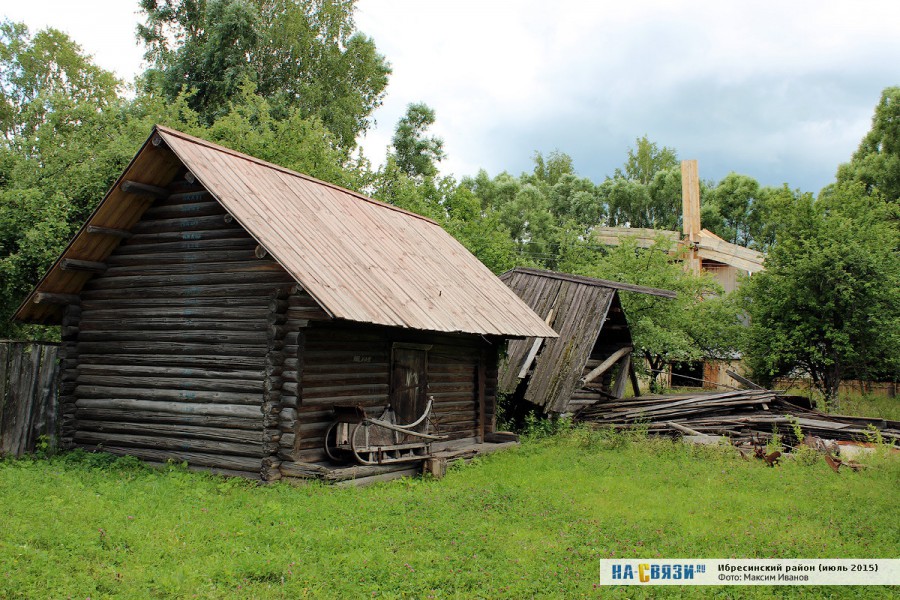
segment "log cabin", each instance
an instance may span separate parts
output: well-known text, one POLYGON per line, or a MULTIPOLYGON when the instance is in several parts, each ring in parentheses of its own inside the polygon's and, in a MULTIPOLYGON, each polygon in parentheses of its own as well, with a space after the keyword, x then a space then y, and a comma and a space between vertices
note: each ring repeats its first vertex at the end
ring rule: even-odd
POLYGON ((637 379, 631 359, 633 348, 632 336, 619 297, 619 290, 674 299, 675 292, 642 286, 530 268, 517 268, 500 275, 501 279, 559 334, 557 338, 547 339, 541 337, 509 341, 507 356, 501 365, 499 383, 501 392, 510 396, 514 405, 536 408, 545 414, 565 414, 607 399, 622 398, 629 380, 636 395, 640 395, 637 379))
POLYGON ((340 479, 407 473, 417 465, 362 467, 334 463, 324 453, 323 439, 338 406, 348 405, 367 413, 393 406, 399 423, 418 417, 426 397, 434 399, 430 417, 441 439, 432 451, 462 452, 484 442, 494 429, 498 350, 511 338, 557 335, 526 304, 434 221, 341 188, 158 125, 60 257, 19 308, 15 317, 24 322, 61 325, 60 445, 134 456, 150 462, 185 461, 192 467, 265 480, 293 477, 340 479))

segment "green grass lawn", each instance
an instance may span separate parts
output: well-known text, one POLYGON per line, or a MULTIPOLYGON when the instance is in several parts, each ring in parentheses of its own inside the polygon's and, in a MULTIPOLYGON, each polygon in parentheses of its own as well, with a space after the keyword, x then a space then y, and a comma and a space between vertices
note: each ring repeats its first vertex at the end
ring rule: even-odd
POLYGON ((899 590, 886 588, 733 587, 701 588, 597 588, 599 558, 843 557, 900 558, 900 525, 896 498, 900 485, 900 459, 871 457, 867 471, 835 474, 821 460, 810 465, 790 462, 774 469, 738 458, 727 451, 578 430, 516 448, 453 470, 442 480, 403 480, 365 488, 277 485, 263 486, 188 472, 180 467, 152 471, 134 460, 76 453, 51 459, 0 462, 0 598, 171 598, 175 597, 302 598, 378 598, 685 597, 890 597, 899 590))

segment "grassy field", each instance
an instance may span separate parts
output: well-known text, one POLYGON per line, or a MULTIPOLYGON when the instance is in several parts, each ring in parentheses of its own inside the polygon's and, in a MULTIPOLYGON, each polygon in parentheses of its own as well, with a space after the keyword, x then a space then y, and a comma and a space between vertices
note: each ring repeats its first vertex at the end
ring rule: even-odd
POLYGON ((50 459, 0 462, 0 598, 306 598, 342 598, 721 597, 891 597, 899 590, 886 588, 725 587, 715 588, 597 588, 598 558, 842 557, 900 557, 900 523, 895 496, 900 486, 900 459, 871 457, 867 471, 835 474, 821 461, 806 465, 791 461, 775 469, 740 459, 723 449, 693 448, 669 442, 580 430, 536 441, 453 470, 442 480, 403 480, 361 489, 279 484, 267 486, 191 473, 179 466, 153 471, 134 460, 76 453, 50 459))

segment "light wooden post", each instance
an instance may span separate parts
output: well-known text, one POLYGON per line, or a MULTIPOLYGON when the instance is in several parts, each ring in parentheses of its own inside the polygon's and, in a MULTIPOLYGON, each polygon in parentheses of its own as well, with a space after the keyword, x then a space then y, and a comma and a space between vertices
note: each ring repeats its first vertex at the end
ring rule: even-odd
POLYGON ((700 198, 698 165, 697 160, 685 160, 681 162, 683 203, 683 231, 686 241, 690 244, 689 253, 686 259, 686 267, 696 274, 700 274, 701 262, 696 249, 700 239, 701 222, 700 217, 700 198))

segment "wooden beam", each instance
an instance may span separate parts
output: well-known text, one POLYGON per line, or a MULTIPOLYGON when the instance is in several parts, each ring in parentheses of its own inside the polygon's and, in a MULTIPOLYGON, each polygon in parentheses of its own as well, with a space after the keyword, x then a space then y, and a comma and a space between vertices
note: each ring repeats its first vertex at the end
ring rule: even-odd
MULTIPOLYGON (((520 380, 525 377, 539 350, 545 338, 536 338, 517 376, 520 380)), ((554 309, 551 309, 546 317, 545 322, 549 327, 551 323, 554 313, 554 309)))
POLYGON ((641 228, 611 227, 593 227, 592 233, 598 242, 609 245, 619 245, 624 238, 633 238, 639 248, 649 248, 653 246, 660 237, 674 244, 676 244, 681 241, 681 235, 676 231, 641 228))
POLYGON ((698 165, 697 160, 685 160, 681 162, 683 205, 683 232, 691 246, 686 262, 686 267, 695 273, 699 275, 701 267, 701 260, 696 254, 696 246, 700 241, 701 222, 700 217, 700 195, 698 165))
POLYGON ((629 346, 626 346, 618 350, 611 355, 581 380, 581 387, 593 381, 603 374, 624 356, 632 352, 633 348, 629 346))
POLYGON ((133 234, 129 230, 110 228, 91 225, 87 225, 87 233, 93 234, 104 235, 125 239, 131 238, 133 234))
POLYGON ((754 382, 744 377, 732 370, 726 370, 726 374, 748 388, 756 390, 761 390, 766 389, 754 382))
POLYGON ((629 365, 629 375, 634 394, 636 398, 641 396, 641 394, 638 380, 634 365, 633 359, 629 365))
POLYGON ((169 196, 169 191, 164 188, 129 180, 124 180, 120 186, 120 189, 124 192, 138 195, 149 196, 156 198, 165 198, 169 196))
POLYGON ((60 261, 60 267, 65 271, 76 271, 94 273, 103 273, 106 271, 107 267, 106 263, 65 258, 60 261))
POLYGON ((489 432, 485 422, 486 418, 486 353, 483 349, 480 353, 477 368, 477 387, 478 417, 478 434, 480 443, 484 443, 485 439, 485 434, 489 432))
POLYGON ((631 365, 631 353, 627 353, 619 362, 620 368, 614 387, 612 391, 612 395, 617 398, 621 398, 624 396, 626 384, 628 380, 628 371, 631 365))
POLYGON ((37 292, 34 296, 33 302, 36 304, 56 304, 63 305, 80 303, 80 296, 73 294, 55 293, 41 292, 37 292))

